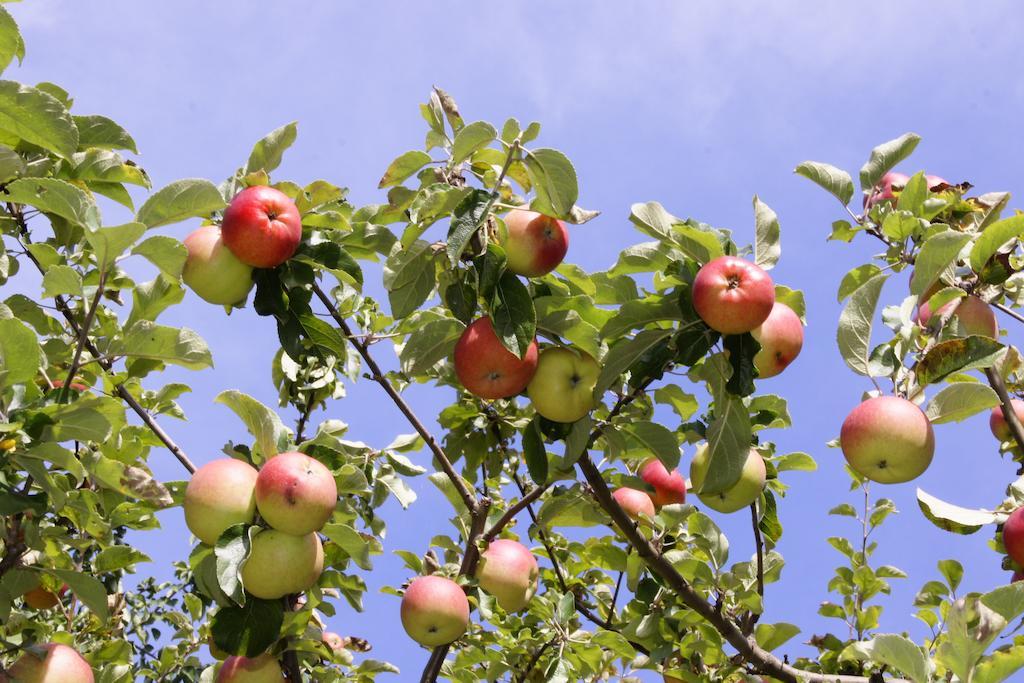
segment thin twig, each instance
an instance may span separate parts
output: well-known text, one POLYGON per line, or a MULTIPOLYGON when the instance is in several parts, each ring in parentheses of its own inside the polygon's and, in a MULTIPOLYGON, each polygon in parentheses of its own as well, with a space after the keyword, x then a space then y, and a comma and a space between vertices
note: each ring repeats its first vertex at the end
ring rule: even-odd
POLYGON ((59 397, 59 403, 66 403, 69 397, 72 383, 78 371, 82 352, 88 339, 88 335, 100 303, 100 299, 103 293, 107 276, 107 271, 104 267, 100 272, 96 291, 92 301, 86 312, 85 318, 78 334, 78 338, 70 367, 59 397))
POLYGON ((1013 318, 1019 322, 1024 323, 1024 316, 1010 308, 1000 303, 992 302, 991 305, 1006 314, 1013 318))
POLYGON ((510 523, 514 520, 516 516, 544 494, 549 489, 550 485, 546 484, 543 486, 536 486, 527 493, 516 503, 509 508, 482 536, 485 541, 490 542, 510 523))

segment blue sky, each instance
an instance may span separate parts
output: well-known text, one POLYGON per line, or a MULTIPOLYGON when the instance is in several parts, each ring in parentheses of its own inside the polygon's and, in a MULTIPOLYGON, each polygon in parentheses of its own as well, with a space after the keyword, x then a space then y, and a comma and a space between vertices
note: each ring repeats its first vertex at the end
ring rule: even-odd
MULTIPOLYGON (((718 2, 546 3, 165 2, 37 0, 8 6, 21 25, 29 49, 26 63, 4 75, 23 82, 54 81, 73 93, 76 113, 103 113, 132 131, 156 188, 180 177, 224 178, 245 160, 254 140, 287 121, 299 120, 299 139, 276 176, 305 182, 321 177, 348 187, 356 204, 381 201, 376 182, 393 157, 422 144, 424 130, 417 107, 434 83, 454 94, 467 120, 539 120, 544 124, 540 144, 561 149, 575 162, 581 183, 580 205, 603 211, 602 217, 572 232, 569 259, 593 270, 611 265, 619 249, 644 239, 627 223, 630 203, 658 199, 672 213, 735 229, 741 242, 752 239, 751 197, 756 193, 780 214, 784 257, 772 277, 806 292, 809 310, 804 353, 784 375, 764 384, 789 399, 795 429, 773 435, 782 451, 807 450, 819 461, 819 472, 790 476, 794 489, 781 508, 787 569, 766 597, 767 621, 790 621, 806 627, 801 639, 837 626, 815 615, 838 555, 824 537, 858 532, 852 521, 824 516, 838 502, 858 503, 848 489, 840 452, 824 447, 870 383, 846 370, 835 347, 838 279, 876 249, 867 241, 844 247, 824 240, 841 209, 833 199, 791 171, 803 159, 824 160, 856 172, 873 145, 912 129, 924 139, 905 171, 925 169, 955 182, 969 180, 981 191, 1020 191, 1024 139, 1019 134, 1024 98, 1018 31, 1024 10, 1013 2, 959 3, 718 2)), ((191 422, 165 425, 197 463, 216 457, 224 442, 245 436, 227 409, 210 402, 222 388, 236 388, 274 404, 268 368, 277 343, 272 326, 249 310, 226 316, 192 296, 161 321, 195 328, 208 340, 217 368, 201 373, 169 373, 195 388, 182 402, 191 422)), ((965 588, 985 591, 1008 580, 987 544, 989 529, 967 538, 943 533, 922 519, 912 485, 875 487, 874 494, 893 498, 901 511, 879 534, 878 562, 896 564, 910 574, 884 602, 883 630, 923 632, 910 616, 912 596, 944 557, 958 557, 966 564, 965 588)), ((387 549, 369 580, 366 614, 342 608, 330 625, 336 632, 369 638, 376 656, 400 664, 408 677, 420 669, 427 655, 396 633, 398 600, 375 590, 406 578, 393 548, 421 549, 422 539, 447 529, 448 504, 424 478, 411 483, 421 496, 412 512, 389 507, 387 549)), ((936 461, 916 483, 938 497, 967 506, 994 506, 1015 469, 999 457, 983 416, 964 423, 938 426, 936 461)), ((351 424, 350 437, 379 447, 389 443, 399 414, 374 385, 359 385, 329 413, 351 424)), ((156 561, 145 569, 161 576, 172 559, 186 559, 190 547, 179 509, 163 515, 164 529, 137 541, 156 561)), ((752 552, 746 520, 716 516, 732 540, 734 561, 752 552)), ((408 391, 412 403, 426 416, 446 397, 419 386, 408 391)), ((171 456, 155 452, 151 462, 162 479, 182 476, 171 456)), ((882 294, 892 302, 906 295, 895 281, 882 294)), ((1014 342, 1023 332, 1009 319, 1000 319, 1014 342)), ((170 229, 183 238, 189 225, 170 229)))

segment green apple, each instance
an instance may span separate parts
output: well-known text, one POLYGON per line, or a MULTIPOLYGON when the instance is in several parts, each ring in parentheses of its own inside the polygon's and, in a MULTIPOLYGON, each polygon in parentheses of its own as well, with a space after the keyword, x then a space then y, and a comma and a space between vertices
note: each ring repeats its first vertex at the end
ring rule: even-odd
POLYGON ((926 470, 932 461, 935 447, 934 434, 931 423, 918 406, 903 398, 895 396, 878 396, 862 402, 851 411, 842 424, 840 438, 841 449, 851 468, 861 475, 873 481, 884 484, 903 483, 916 478, 926 470))
POLYGON ((323 548, 319 537, 315 532, 301 536, 296 536, 272 529, 263 529, 253 539, 249 556, 242 566, 241 577, 245 589, 254 596, 265 599, 275 599, 307 590, 315 584, 322 572, 324 559, 323 548))
POLYGON ((199 227, 183 241, 187 251, 187 257, 182 273, 182 279, 198 296, 210 303, 231 306, 243 303, 254 283, 252 276, 252 267, 239 260, 224 244, 220 228, 213 225, 199 227))
POLYGON ((256 510, 255 488, 258 472, 245 462, 231 458, 221 458, 203 465, 194 473, 185 490, 183 505, 186 524, 195 536, 208 545, 215 545, 219 537, 228 527, 241 523, 252 523, 256 510))
POLYGON ((537 413, 546 418, 555 422, 569 423, 577 421, 589 413, 596 406, 593 392, 601 369, 595 358, 584 352, 563 347, 548 347, 540 353, 536 372, 527 387, 527 393, 537 413))
POLYGON ((752 505, 759 497, 766 483, 767 472, 762 456, 754 449, 750 449, 737 482, 724 491, 708 494, 700 491, 708 470, 710 462, 706 443, 699 446, 691 463, 690 471, 691 487, 697 494, 702 503, 714 510, 724 513, 731 513, 752 505))
POLYGON ((469 602, 462 588, 451 579, 434 575, 416 577, 406 590, 403 596, 400 609, 401 622, 408 635, 415 641, 423 646, 432 648, 453 642, 465 633, 469 622, 469 602))
POLYGON ((536 591, 539 572, 539 568, 535 556, 523 545, 513 540, 499 539, 491 542, 481 555, 476 572, 476 576, 482 589, 494 597, 500 606, 508 612, 516 612, 526 607, 536 591))

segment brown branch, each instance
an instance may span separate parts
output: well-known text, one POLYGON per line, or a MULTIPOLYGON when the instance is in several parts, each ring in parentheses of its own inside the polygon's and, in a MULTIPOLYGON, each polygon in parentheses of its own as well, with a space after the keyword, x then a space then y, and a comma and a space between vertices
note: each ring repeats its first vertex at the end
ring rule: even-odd
MULTIPOLYGON (((765 593, 764 574, 764 563, 763 554, 764 546, 757 513, 756 503, 750 505, 753 532, 756 549, 757 590, 762 602, 762 610, 765 593)), ((758 613, 751 611, 743 626, 743 631, 747 636, 752 632, 755 625, 761 616, 758 613)))
POLYGON ((520 500, 509 508, 482 536, 485 541, 490 542, 521 512, 528 507, 548 490, 550 485, 546 484, 543 486, 537 486, 524 495, 520 500))
POLYGON ((69 397, 72 383, 80 367, 81 355, 95 316, 100 304, 100 299, 103 293, 107 276, 107 269, 101 269, 95 294, 85 316, 83 323, 78 331, 75 349, 70 367, 59 397, 59 403, 66 403, 69 397))
POLYGON ((997 309, 1008 315, 1013 318, 1019 322, 1024 323, 1024 316, 1010 308, 1000 303, 996 302, 992 302, 991 305, 997 309))
POLYGON ((1012 402, 1002 378, 996 370, 990 367, 985 369, 984 371, 990 385, 1000 398, 1002 412, 1005 420, 1019 448, 1024 452, 1024 426, 1018 418, 1013 408, 1012 402))
MULTIPOLYGON (((746 661, 762 673, 776 678, 786 683, 869 683, 869 677, 818 673, 803 671, 781 661, 771 653, 763 649, 751 638, 744 635, 736 623, 719 611, 700 595, 650 543, 638 530, 635 523, 612 497, 609 489, 600 472, 586 452, 577 463, 602 508, 610 515, 614 523, 652 571, 668 584, 677 594, 684 604, 710 623, 740 655, 746 661)), ((901 679, 890 679, 890 683, 909 683, 901 679)))
POLYGON ((555 641, 554 639, 550 639, 537 649, 518 678, 518 683, 526 683, 530 674, 545 652, 553 645, 555 641))
POLYGON ((346 320, 340 313, 335 304, 315 281, 312 286, 313 291, 327 309, 333 319, 361 356, 369 369, 371 378, 381 386, 427 445, 445 473, 451 481, 457 492, 471 514, 475 514, 479 504, 465 483, 455 470, 451 462, 437 441, 415 414, 412 409, 387 378, 370 353, 368 343, 354 335, 346 320))
MULTIPOLYGON (((301 683, 303 679, 297 652, 289 647, 281 654, 282 667, 286 678, 293 683, 301 683)), ((298 595, 283 597, 284 607, 287 612, 295 611, 298 604, 298 595)), ((288 645, 291 645, 291 638, 288 638, 288 645)))

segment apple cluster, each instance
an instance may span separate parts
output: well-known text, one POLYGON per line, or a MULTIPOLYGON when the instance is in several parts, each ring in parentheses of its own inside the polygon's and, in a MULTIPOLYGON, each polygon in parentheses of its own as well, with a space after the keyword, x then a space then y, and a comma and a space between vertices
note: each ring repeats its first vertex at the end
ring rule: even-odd
POLYGON ((253 186, 238 192, 224 212, 221 225, 203 225, 183 240, 188 254, 182 274, 183 281, 200 297, 210 303, 234 307, 244 302, 253 285, 252 268, 274 268, 291 258, 297 250, 302 234, 301 218, 295 203, 281 191, 269 186, 253 186))
MULTIPOLYGON (((316 584, 323 569, 324 555, 319 532, 334 512, 338 496, 336 482, 330 470, 316 459, 299 452, 283 452, 272 457, 258 470, 241 460, 222 458, 207 463, 196 471, 186 487, 183 505, 187 527, 202 543, 214 546, 228 529, 237 525, 259 525, 252 539, 248 556, 241 565, 240 580, 246 592, 257 598, 270 600, 304 592, 316 584)), ((216 680, 221 683, 238 683, 245 681, 281 680, 281 669, 273 657, 264 655, 255 658, 227 657, 216 680)))

